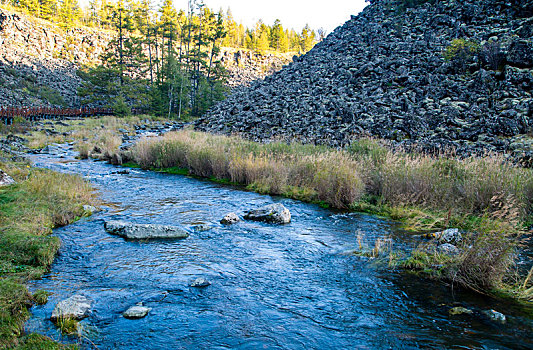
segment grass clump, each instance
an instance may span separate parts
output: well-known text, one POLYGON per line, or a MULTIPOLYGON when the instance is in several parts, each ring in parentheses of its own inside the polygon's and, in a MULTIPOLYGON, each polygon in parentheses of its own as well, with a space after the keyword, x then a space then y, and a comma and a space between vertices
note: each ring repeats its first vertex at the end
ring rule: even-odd
POLYGON ((62 333, 62 334, 69 335, 73 335, 78 333, 79 326, 79 322, 76 320, 71 318, 65 317, 60 317, 56 322, 56 324, 59 329, 62 333))
POLYGON ((38 348, 38 343, 47 348, 55 348, 44 346, 49 342, 45 338, 35 337, 21 338, 23 331, 23 324, 29 315, 27 308, 34 301, 39 303, 46 302, 47 292, 39 291, 32 296, 27 290, 24 284, 27 280, 40 277, 48 268, 52 262, 60 244, 57 237, 50 236, 52 228, 65 225, 74 221, 84 215, 83 204, 91 204, 94 196, 91 186, 80 177, 71 175, 57 173, 49 170, 32 168, 25 164, 3 163, 0 167, 18 182, 13 185, 0 187, 0 346, 5 348, 19 345, 22 348, 38 348))
POLYGON ((37 303, 39 305, 43 305, 47 303, 48 301, 48 296, 52 294, 52 293, 49 292, 44 290, 38 290, 33 293, 32 297, 36 304, 37 303))

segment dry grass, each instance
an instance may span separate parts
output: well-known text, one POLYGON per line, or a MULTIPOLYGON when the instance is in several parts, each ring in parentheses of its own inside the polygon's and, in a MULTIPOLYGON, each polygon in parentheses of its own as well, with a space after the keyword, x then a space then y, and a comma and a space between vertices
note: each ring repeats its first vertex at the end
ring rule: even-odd
POLYGON ((315 147, 306 147, 299 145, 290 146, 279 143, 261 145, 233 137, 215 136, 189 131, 181 131, 158 138, 143 139, 136 144, 132 151, 135 162, 145 168, 187 168, 192 175, 204 177, 213 177, 245 185, 260 192, 289 196, 310 201, 320 201, 338 208, 347 208, 350 204, 359 199, 364 190, 364 184, 359 174, 358 165, 347 153, 315 147))

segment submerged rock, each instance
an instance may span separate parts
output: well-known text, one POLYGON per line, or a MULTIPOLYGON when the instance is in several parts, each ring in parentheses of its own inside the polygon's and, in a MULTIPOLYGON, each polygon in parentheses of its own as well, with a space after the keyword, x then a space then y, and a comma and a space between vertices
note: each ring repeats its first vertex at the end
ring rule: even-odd
POLYGON ((115 234, 130 239, 139 239, 162 238, 185 238, 190 235, 183 228, 174 226, 150 224, 137 224, 123 221, 113 220, 111 221, 107 221, 104 226, 106 231, 112 234, 115 234))
POLYGON ((67 318, 79 320, 84 318, 88 316, 90 312, 92 302, 84 296, 80 295, 74 295, 69 298, 59 302, 55 307, 53 311, 51 317, 52 322, 61 318, 67 318))
POLYGON ((462 307, 455 307, 451 309, 450 308, 449 313, 450 315, 454 315, 469 314, 473 314, 473 311, 469 309, 462 307))
POLYGON ((483 311, 483 313, 493 321, 501 323, 505 323, 506 321, 506 316, 503 314, 499 312, 492 309, 491 310, 487 310, 483 311))
POLYGON ((142 303, 138 303, 138 304, 129 308, 124 312, 122 313, 123 317, 130 319, 137 319, 145 317, 152 309, 153 308, 145 307, 142 303))
POLYGON ((248 220, 267 222, 269 223, 284 224, 291 222, 291 214, 289 210, 280 203, 275 203, 247 212, 244 218, 248 220))
POLYGON ((240 221, 240 219, 234 212, 226 214, 220 222, 222 224, 232 224, 236 223, 240 221))
POLYGON ((0 169, 0 186, 5 186, 13 184, 15 184, 15 181, 6 173, 0 169))
POLYGON ((201 288, 211 285, 211 283, 206 279, 202 277, 198 277, 200 278, 197 278, 192 282, 190 286, 192 287, 201 288))

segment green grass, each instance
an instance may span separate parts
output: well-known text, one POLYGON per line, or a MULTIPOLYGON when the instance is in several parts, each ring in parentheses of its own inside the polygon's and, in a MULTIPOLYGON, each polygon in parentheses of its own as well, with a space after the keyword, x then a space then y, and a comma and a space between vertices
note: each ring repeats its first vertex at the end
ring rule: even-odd
POLYGON ((50 266, 60 245, 58 238, 50 235, 54 227, 66 225, 85 215, 83 205, 92 203, 94 198, 92 187, 80 177, 58 173, 48 170, 32 168, 25 164, 3 163, 0 167, 16 180, 18 184, 0 187, 0 349, 16 346, 25 349, 58 349, 63 347, 42 336, 32 335, 23 337, 23 324, 29 316, 28 308, 33 302, 46 303, 48 292, 38 291, 32 296, 24 285, 26 281, 40 277, 50 266))

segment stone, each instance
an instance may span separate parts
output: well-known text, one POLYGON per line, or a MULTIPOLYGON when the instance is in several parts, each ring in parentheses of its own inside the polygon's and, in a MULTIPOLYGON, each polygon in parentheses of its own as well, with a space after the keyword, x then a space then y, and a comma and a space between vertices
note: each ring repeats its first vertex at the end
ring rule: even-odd
POLYGON ((16 183, 9 175, 0 169, 0 187, 3 186, 11 185, 16 183))
POLYGON ((449 310, 449 314, 452 315, 470 314, 473 314, 473 311, 469 309, 462 307, 454 307, 449 310))
POLYGON ((270 223, 281 224, 285 224, 291 222, 291 214, 289 210, 280 203, 273 204, 267 205, 257 209, 248 211, 244 217, 247 220, 260 221, 270 223))
POLYGON ((240 218, 234 213, 228 213, 221 219, 220 223, 223 224, 232 224, 236 223, 240 221, 240 218))
POLYGON ((203 288, 208 286, 212 284, 206 279, 202 277, 198 277, 200 278, 197 278, 192 282, 190 286, 193 287, 199 288, 203 288))
POLYGON ((449 243, 445 243, 437 246, 437 251, 440 253, 450 255, 456 255, 460 253, 460 251, 456 246, 449 243))
POLYGON ((90 314, 92 302, 86 297, 82 295, 74 295, 66 299, 59 302, 52 311, 51 320, 55 321, 61 318, 68 318, 73 319, 80 320, 86 317, 90 314))
POLYGON ((115 234, 128 239, 143 239, 166 238, 187 238, 189 235, 187 231, 180 227, 164 225, 148 224, 138 224, 129 222, 114 220, 105 222, 104 228, 108 233, 115 234))
POLYGON ((491 310, 487 310, 483 311, 483 315, 484 314, 491 320, 495 322, 501 323, 505 323, 506 321, 506 316, 503 314, 499 312, 492 309, 491 310))
POLYGON ((448 243, 456 245, 462 242, 462 236, 458 229, 454 228, 450 228, 440 232, 436 234, 440 243, 448 243))
POLYGON ((153 308, 145 307, 142 303, 138 303, 138 304, 129 308, 122 314, 124 318, 133 319, 139 319, 145 317, 152 309, 153 308))

